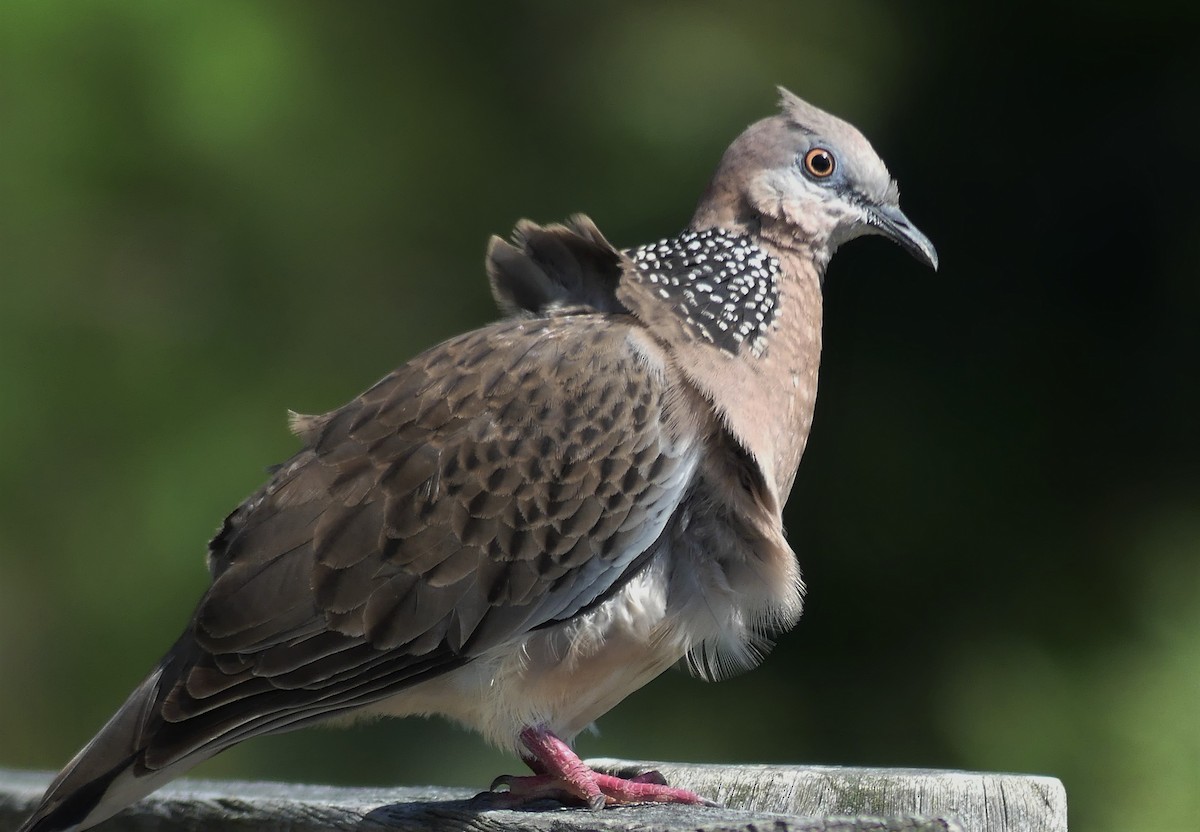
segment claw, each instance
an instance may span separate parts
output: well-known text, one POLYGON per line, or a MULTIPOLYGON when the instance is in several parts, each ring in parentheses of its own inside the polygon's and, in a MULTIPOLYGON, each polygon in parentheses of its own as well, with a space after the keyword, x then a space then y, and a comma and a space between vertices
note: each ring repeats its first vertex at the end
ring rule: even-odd
POLYGON ((526 808, 537 801, 552 800, 565 804, 584 805, 595 811, 610 805, 645 803, 674 803, 715 807, 720 805, 690 791, 670 786, 658 770, 647 770, 627 779, 594 771, 584 764, 569 746, 544 727, 530 727, 521 732, 520 739, 532 755, 526 760, 535 774, 526 776, 501 775, 493 780, 489 792, 479 796, 493 795, 492 805, 507 808, 526 808))
POLYGON ((667 786, 668 782, 662 774, 658 770, 652 769, 640 773, 634 777, 628 779, 632 782, 639 783, 645 783, 663 786, 667 786))

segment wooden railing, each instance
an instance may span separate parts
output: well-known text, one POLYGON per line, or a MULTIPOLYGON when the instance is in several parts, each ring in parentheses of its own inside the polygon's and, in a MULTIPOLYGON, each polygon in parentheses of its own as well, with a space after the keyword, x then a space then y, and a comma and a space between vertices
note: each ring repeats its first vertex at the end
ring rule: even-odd
MULTIPOLYGON (((474 832, 583 832, 587 830, 695 830, 803 832, 1066 832, 1066 799, 1062 783, 1051 777, 935 770, 766 765, 710 765, 591 760, 596 768, 618 774, 656 768, 674 785, 690 789, 721 803, 721 808, 650 805, 611 808, 599 812, 557 808, 518 811, 489 808, 469 790, 431 787, 353 788, 254 782, 181 780, 146 798, 97 828, 98 832, 309 832, 332 830, 427 832, 454 830, 474 832)), ((34 806, 52 775, 0 769, 0 832, 14 831, 34 806)))

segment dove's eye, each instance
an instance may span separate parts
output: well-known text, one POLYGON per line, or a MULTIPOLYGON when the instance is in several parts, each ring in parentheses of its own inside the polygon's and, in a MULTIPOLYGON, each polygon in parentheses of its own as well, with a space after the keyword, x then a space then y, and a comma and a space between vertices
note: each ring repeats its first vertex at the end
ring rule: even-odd
POLYGON ((818 147, 810 150, 803 156, 803 166, 806 173, 816 179, 823 179, 831 176, 836 168, 836 162, 832 153, 824 148, 818 147))

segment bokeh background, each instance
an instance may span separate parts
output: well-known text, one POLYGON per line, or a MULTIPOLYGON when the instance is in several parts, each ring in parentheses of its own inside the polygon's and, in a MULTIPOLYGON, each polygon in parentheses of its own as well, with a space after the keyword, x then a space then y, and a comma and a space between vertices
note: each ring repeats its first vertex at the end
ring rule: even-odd
MULTIPOLYGON (((1200 814, 1200 446, 1197 439, 1200 279, 1196 162, 1196 14, 1175 3, 730 3, 460 4, 6 0, 0 17, 0 766, 56 769, 94 732, 172 641, 205 584, 204 543, 227 512, 295 449, 284 410, 329 410, 429 344, 495 317, 480 264, 486 239, 525 216, 544 221, 587 210, 615 243, 638 244, 680 229, 726 143, 749 121, 773 112, 776 82, 860 125, 902 183, 906 212, 938 243, 943 269, 935 276, 880 239, 849 244, 828 271, 823 386, 811 442, 785 519, 810 586, 806 616, 758 671, 713 685, 672 672, 631 698, 579 744, 584 754, 638 758, 956 767, 1050 773, 1066 781, 1074 829, 1193 829, 1200 814)), ((256 739, 202 766, 196 774, 345 783, 485 784, 517 764, 443 722, 414 720, 256 739)))

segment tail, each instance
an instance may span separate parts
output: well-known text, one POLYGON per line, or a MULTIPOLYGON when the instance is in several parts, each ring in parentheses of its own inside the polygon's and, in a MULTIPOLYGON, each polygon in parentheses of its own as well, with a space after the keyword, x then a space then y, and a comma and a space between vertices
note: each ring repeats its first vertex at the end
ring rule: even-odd
POLYGON ((144 752, 160 718, 158 712, 163 696, 170 690, 193 649, 190 637, 184 636, 89 743, 70 761, 50 785, 34 813, 16 832, 72 832, 90 827, 106 819, 180 775, 210 755, 194 755, 162 769, 147 769, 144 764, 144 752))

